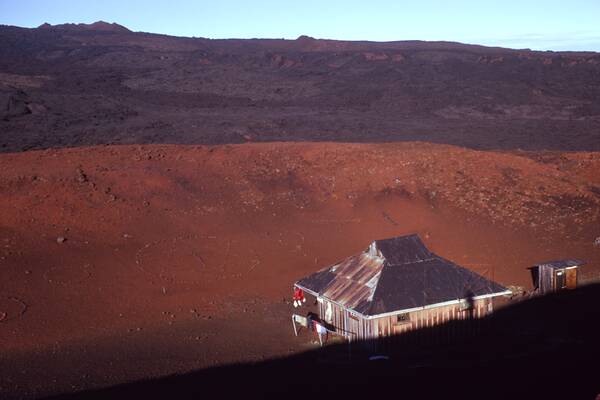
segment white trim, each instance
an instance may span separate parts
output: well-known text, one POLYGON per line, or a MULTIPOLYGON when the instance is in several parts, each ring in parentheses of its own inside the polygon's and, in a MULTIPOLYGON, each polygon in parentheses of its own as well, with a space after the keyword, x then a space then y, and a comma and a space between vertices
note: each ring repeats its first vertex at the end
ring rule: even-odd
POLYGON ((573 269, 579 267, 577 266, 569 266, 571 267, 567 267, 563 268, 566 270, 569 269, 573 269))
POLYGON ((307 289, 304 287, 296 283, 295 282, 294 286, 299 288, 304 291, 316 297, 322 297, 319 294, 311 290, 307 289))
POLYGON ((510 290, 506 290, 502 292, 498 292, 490 294, 473 297, 474 300, 482 299, 487 298, 500 296, 505 295, 511 295, 512 293, 512 291, 510 290))

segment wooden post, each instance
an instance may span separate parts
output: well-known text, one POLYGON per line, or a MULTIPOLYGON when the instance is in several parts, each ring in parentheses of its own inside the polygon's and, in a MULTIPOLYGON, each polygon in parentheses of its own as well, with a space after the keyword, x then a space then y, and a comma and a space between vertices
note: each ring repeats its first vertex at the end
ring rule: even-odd
POLYGON ((298 336, 297 328, 296 327, 295 317, 296 316, 292 315, 292 321, 295 334, 295 336, 298 336))

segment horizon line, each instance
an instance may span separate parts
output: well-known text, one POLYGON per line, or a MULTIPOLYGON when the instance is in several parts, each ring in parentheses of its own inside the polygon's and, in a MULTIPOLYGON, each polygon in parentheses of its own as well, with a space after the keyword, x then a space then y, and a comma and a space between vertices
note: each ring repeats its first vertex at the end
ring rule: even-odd
MULTIPOLYGON (((553 53, 600 53, 600 49, 570 49, 566 48, 558 49, 554 49, 544 46, 544 48, 512 46, 501 42, 517 42, 525 40, 535 40, 542 41, 545 39, 545 35, 533 33, 518 35, 512 37, 501 39, 482 39, 482 41, 469 41, 446 39, 388 39, 384 40, 368 39, 348 39, 321 37, 315 36, 308 34, 301 34, 295 37, 284 36, 276 37, 240 36, 218 37, 179 35, 179 34, 131 29, 125 25, 115 22, 109 22, 102 20, 97 20, 92 22, 66 22, 53 24, 44 22, 36 26, 23 26, 0 23, 0 25, 24 29, 43 29, 44 25, 48 25, 48 29, 64 26, 90 26, 99 23, 118 26, 127 30, 131 33, 135 33, 159 35, 179 38, 213 40, 273 40, 296 41, 304 38, 319 41, 353 42, 384 43, 417 42, 430 43, 444 43, 502 49, 517 51, 546 52, 553 53)), ((592 36, 587 38, 597 42, 600 47, 600 36, 592 36)), ((553 38, 554 41, 564 41, 564 39, 553 38)))

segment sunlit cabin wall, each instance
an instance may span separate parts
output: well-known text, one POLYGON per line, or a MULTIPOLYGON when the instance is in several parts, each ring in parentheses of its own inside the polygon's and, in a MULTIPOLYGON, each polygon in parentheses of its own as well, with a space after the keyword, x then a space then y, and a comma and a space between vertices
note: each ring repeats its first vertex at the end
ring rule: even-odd
POLYGON ((355 340, 379 338, 435 326, 451 320, 462 320, 471 318, 481 318, 493 311, 494 305, 493 298, 478 299, 474 301, 472 310, 466 309, 465 302, 405 313, 399 313, 379 318, 369 319, 346 309, 321 297, 318 301, 320 317, 323 321, 335 328, 336 333, 346 336, 351 340, 355 340), (405 316, 398 319, 401 314, 405 316))
POLYGON ((472 309, 467 309, 464 303, 460 303, 426 309, 403 314, 401 313, 372 320, 372 338, 379 338, 440 325, 448 321, 455 320, 462 320, 472 318, 481 318, 493 311, 493 300, 489 298, 474 300, 472 309))
POLYGON ((319 315, 321 320, 335 328, 336 333, 347 336, 348 332, 348 322, 347 320, 348 312, 346 309, 335 303, 322 298, 318 298, 319 310, 319 315), (328 312, 328 308, 330 308, 330 312, 328 312))

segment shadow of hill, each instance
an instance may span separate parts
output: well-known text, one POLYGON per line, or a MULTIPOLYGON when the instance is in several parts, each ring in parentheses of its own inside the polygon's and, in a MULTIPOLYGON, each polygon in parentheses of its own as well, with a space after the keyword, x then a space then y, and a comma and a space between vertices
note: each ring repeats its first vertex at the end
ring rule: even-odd
POLYGON ((182 375, 130 383, 106 389, 57 396, 53 399, 192 398, 202 398, 212 395, 222 398, 264 398, 332 396, 346 398, 382 396, 388 393, 394 397, 423 398, 469 398, 478 399, 501 398, 549 398, 592 399, 600 392, 597 364, 600 348, 598 341, 600 311, 597 306, 600 295, 600 285, 590 285, 573 291, 527 300, 507 307, 480 321, 455 321, 442 327, 417 331, 403 337, 351 345, 335 345, 285 358, 258 363, 217 367, 182 375), (374 354, 385 354, 389 360, 369 361, 368 357, 374 354), (461 332, 450 339, 440 339, 440 332, 461 332))

